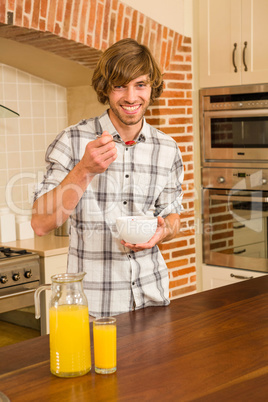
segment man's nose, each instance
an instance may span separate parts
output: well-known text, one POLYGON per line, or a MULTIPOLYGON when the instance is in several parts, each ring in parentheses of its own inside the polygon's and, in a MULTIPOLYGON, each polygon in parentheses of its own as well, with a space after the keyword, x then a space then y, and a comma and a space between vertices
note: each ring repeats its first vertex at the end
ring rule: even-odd
POLYGON ((136 91, 135 87, 129 86, 127 88, 126 86, 125 100, 129 103, 134 103, 136 99, 136 91))

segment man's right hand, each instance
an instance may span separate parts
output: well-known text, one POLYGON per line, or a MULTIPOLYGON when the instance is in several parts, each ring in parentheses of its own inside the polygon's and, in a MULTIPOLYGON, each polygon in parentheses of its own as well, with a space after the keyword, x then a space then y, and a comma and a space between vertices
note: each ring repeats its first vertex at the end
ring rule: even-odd
POLYGON ((113 136, 106 131, 104 131, 102 136, 93 141, 88 143, 85 150, 83 157, 80 162, 80 166, 84 168, 90 175, 95 175, 104 172, 109 166, 117 157, 117 150, 115 144, 113 140, 113 136))
POLYGON ((88 185, 96 174, 103 173, 117 157, 117 150, 112 136, 105 130, 101 137, 87 144, 84 155, 80 161, 57 187, 45 194, 35 201, 33 206, 32 221, 32 226, 35 232, 39 236, 43 236, 64 223, 77 205, 88 185))

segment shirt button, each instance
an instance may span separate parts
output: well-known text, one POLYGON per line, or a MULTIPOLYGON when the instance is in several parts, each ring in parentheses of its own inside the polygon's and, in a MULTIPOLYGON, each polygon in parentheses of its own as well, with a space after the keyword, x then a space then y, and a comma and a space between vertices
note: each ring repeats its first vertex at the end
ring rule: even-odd
POLYGON ((132 258, 131 255, 128 255, 129 258, 132 258))
POLYGON ((132 282, 133 287, 135 284, 135 282, 132 282))
POLYGON ((127 201, 123 201, 123 204, 126 205, 127 203, 127 201))
POLYGON ((126 173, 125 178, 129 178, 129 175, 127 174, 126 173))

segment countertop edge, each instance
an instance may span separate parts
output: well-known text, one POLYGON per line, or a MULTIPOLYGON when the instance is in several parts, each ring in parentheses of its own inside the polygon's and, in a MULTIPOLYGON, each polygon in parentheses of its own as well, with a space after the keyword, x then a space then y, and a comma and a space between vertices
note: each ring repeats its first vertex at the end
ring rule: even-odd
POLYGON ((0 245, 6 247, 10 247, 20 249, 25 249, 37 253, 41 257, 48 257, 60 255, 68 253, 69 243, 69 236, 56 236, 51 233, 43 237, 36 236, 33 238, 21 240, 17 240, 12 242, 1 243, 0 245))

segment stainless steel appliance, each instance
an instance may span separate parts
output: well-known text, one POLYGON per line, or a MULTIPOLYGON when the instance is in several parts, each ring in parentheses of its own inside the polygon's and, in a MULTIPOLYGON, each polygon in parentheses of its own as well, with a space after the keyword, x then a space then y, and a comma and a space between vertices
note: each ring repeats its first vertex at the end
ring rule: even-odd
POLYGON ((258 85, 204 89, 200 91, 200 121, 202 152, 201 158, 202 162, 203 227, 203 260, 205 264, 264 272, 268 272, 268 238, 267 234, 268 220, 268 84, 258 85))
POLYGON ((204 89, 200 91, 200 117, 202 160, 204 166, 244 166, 268 167, 268 88, 268 84, 262 85, 250 85, 204 89))
POLYGON ((40 269, 39 256, 32 252, 26 250, 4 247, 0 247, 0 313, 6 312, 34 305, 34 293, 40 282, 40 269))
POLYGON ((203 168, 203 227, 204 261, 207 264, 265 272, 268 272, 268 250, 267 246, 268 216, 268 170, 240 168, 203 168))

